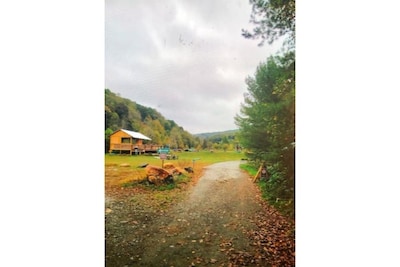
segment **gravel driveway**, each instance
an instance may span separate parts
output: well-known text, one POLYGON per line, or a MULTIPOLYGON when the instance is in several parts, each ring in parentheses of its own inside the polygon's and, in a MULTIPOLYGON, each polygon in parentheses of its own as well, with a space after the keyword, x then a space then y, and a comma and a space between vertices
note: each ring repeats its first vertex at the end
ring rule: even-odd
MULTIPOLYGON (((106 196, 106 234, 106 267, 141 266, 244 266, 274 266, 259 252, 259 248, 253 239, 249 238, 249 233, 254 233, 258 231, 257 214, 264 214, 263 206, 260 200, 258 189, 249 176, 239 168, 240 161, 233 161, 214 164, 206 168, 204 174, 199 180, 196 185, 192 187, 176 202, 155 207, 143 198, 139 198, 140 194, 127 193, 124 197, 106 196)), ((294 266, 294 251, 293 253, 293 263, 280 265, 283 266, 294 266)))

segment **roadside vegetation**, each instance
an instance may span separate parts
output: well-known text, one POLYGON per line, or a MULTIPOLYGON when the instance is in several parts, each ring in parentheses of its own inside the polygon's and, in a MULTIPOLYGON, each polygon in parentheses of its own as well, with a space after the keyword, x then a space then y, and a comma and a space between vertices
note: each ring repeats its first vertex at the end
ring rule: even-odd
POLYGON ((269 179, 258 181, 265 199, 283 213, 294 219, 295 155, 295 1, 257 0, 250 0, 253 9, 250 20, 255 26, 254 31, 243 30, 243 37, 253 39, 261 39, 260 46, 267 42, 271 44, 280 39, 284 39, 284 45, 279 53, 269 57, 258 65, 255 74, 246 79, 247 88, 240 112, 235 118, 236 123, 239 128, 238 137, 240 144, 249 152, 245 155, 249 160, 248 166, 241 167, 253 172, 258 169, 261 164, 265 164, 269 173, 269 179))

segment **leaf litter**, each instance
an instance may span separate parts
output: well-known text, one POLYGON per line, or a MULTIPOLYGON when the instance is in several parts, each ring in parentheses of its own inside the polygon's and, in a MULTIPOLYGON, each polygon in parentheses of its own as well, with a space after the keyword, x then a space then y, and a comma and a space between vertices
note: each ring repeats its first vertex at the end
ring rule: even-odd
POLYGON ((211 266, 295 266, 295 245, 294 222, 289 221, 263 200, 257 186, 253 184, 250 177, 239 170, 234 163, 224 163, 207 169, 203 176, 197 181, 189 186, 162 192, 140 188, 111 188, 106 189, 105 236, 106 247, 105 258, 106 266, 211 266), (221 179, 227 182, 220 183, 221 179))

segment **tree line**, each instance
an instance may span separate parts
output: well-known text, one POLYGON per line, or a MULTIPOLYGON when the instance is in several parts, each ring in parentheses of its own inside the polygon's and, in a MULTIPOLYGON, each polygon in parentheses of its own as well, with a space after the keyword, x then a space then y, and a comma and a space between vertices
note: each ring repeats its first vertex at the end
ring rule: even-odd
POLYGON ((168 146, 173 149, 219 150, 234 150, 238 142, 235 135, 235 131, 229 131, 225 133, 214 133, 193 135, 177 124, 175 121, 167 119, 155 109, 141 105, 129 99, 124 98, 113 92, 109 89, 105 89, 105 152, 107 153, 109 149, 109 136, 115 131, 122 128, 142 133, 152 139, 150 143, 158 145, 168 146))
POLYGON ((201 142, 200 138, 194 136, 185 130, 172 120, 168 120, 155 109, 141 105, 129 99, 123 98, 113 92, 109 89, 105 89, 105 151, 108 152, 109 144, 109 136, 115 131, 122 128, 142 133, 152 139, 151 143, 159 145, 167 145, 173 148, 177 148, 184 149, 198 146, 201 142))
POLYGON ((245 38, 260 39, 259 47, 266 41, 271 44, 280 38, 284 38, 284 44, 280 52, 267 58, 265 62, 259 64, 254 75, 246 78, 247 89, 241 107, 240 113, 236 115, 235 121, 240 130, 238 134, 241 144, 247 149, 247 156, 250 162, 255 167, 265 163, 269 174, 269 179, 259 182, 265 198, 272 204, 288 215, 294 217, 295 161, 295 0, 249 0, 252 7, 252 13, 250 21, 256 25, 252 32, 242 29, 242 33, 245 38))

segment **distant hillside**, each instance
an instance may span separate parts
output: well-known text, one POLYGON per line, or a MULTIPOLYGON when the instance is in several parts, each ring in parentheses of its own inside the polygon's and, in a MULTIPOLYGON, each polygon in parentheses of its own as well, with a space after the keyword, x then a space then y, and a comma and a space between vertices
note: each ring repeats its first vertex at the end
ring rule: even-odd
POLYGON ((235 130, 230 130, 217 132, 213 132, 203 133, 195 134, 193 135, 202 139, 207 138, 219 137, 226 136, 235 136, 238 131, 237 129, 235 130))
POLYGON ((129 99, 123 98, 108 89, 105 89, 105 135, 106 151, 108 151, 108 139, 109 135, 120 128, 140 132, 152 139, 151 143, 162 145, 168 145, 174 148, 187 148, 198 147, 200 144, 200 138, 194 136, 175 123, 173 120, 168 120, 156 110, 152 108, 143 106, 129 99))
POLYGON ((212 132, 195 134, 194 136, 195 136, 201 140, 202 144, 201 146, 203 149, 208 148, 218 149, 229 150, 237 150, 239 147, 239 141, 237 137, 238 130, 227 130, 229 131, 212 132))

